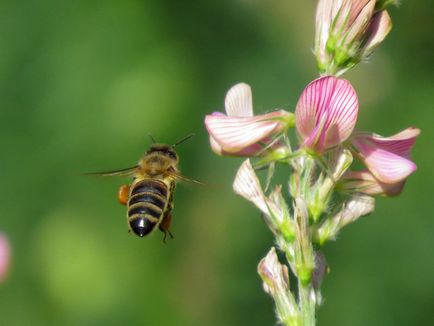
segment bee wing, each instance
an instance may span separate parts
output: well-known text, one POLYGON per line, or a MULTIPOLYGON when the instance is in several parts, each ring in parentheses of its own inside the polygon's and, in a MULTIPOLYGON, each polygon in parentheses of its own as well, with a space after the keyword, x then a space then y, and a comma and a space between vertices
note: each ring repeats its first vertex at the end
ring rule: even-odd
POLYGON ((102 172, 86 173, 83 175, 90 176, 101 176, 105 177, 110 176, 128 176, 133 174, 137 172, 138 166, 133 166, 135 167, 131 167, 119 170, 112 171, 106 172, 102 172))
POLYGON ((184 181, 196 184, 203 186, 205 186, 205 184, 201 182, 191 178, 182 175, 178 172, 173 171, 169 172, 169 176, 175 179, 182 181, 184 181))

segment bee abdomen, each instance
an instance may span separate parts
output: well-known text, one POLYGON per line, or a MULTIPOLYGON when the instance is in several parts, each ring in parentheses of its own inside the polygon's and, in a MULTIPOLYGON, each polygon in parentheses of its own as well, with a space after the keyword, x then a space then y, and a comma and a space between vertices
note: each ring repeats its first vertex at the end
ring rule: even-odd
POLYGON ((137 194, 142 193, 152 193, 162 197, 162 198, 166 198, 167 196, 167 192, 168 192, 166 184, 161 181, 157 180, 147 179, 145 179, 138 182, 133 185, 133 189, 131 191, 131 197, 137 194))
POLYGON ((168 192, 166 184, 158 180, 146 179, 133 184, 128 203, 128 216, 131 229, 139 236, 143 236, 151 232, 160 221, 167 203, 167 196, 168 192))

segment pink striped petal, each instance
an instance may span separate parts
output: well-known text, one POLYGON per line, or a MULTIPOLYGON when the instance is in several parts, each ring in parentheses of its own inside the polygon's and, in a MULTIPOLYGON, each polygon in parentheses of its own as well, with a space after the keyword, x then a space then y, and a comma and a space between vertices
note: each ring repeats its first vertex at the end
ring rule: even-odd
POLYGON ((3 282, 7 277, 10 265, 10 247, 9 242, 6 236, 2 234, 0 234, 0 282, 3 282))
POLYGON ((257 154, 265 148, 260 143, 266 144, 273 140, 273 136, 277 134, 285 128, 285 120, 289 113, 282 110, 251 117, 237 117, 212 114, 205 117, 205 124, 211 138, 211 146, 219 154, 224 154, 240 156, 249 156, 257 154))
POLYGON ((244 83, 239 83, 234 86, 227 92, 225 100, 225 109, 228 116, 245 117, 253 117, 253 109, 252 94, 251 89, 249 85, 244 83))
POLYGON ((376 195, 385 196, 395 196, 399 195, 402 191, 406 180, 400 181, 396 183, 389 184, 381 182, 375 178, 373 174, 367 170, 363 170, 359 171, 351 171, 347 172, 344 176, 344 183, 343 185, 344 189, 363 193, 374 196, 376 195))
POLYGON ((410 157, 411 150, 416 140, 416 138, 420 133, 420 129, 412 127, 410 127, 392 136, 388 137, 383 137, 379 135, 373 134, 359 134, 356 138, 360 139, 364 139, 373 143, 378 147, 409 159, 410 157))
POLYGON ((416 137, 420 133, 419 129, 413 128, 409 128, 391 137, 383 137, 376 135, 359 134, 353 140, 353 145, 358 151, 358 155, 377 179, 382 182, 392 184, 403 180, 416 170, 416 164, 409 159, 411 149, 415 142, 416 137))
POLYGON ((345 43, 351 43, 358 40, 365 33, 367 29, 374 12, 376 0, 352 0, 351 6, 351 10, 348 21, 348 34, 345 34, 345 43))
POLYGON ((392 22, 390 16, 386 10, 382 10, 374 15, 369 25, 367 33, 369 37, 364 46, 364 55, 365 57, 370 55, 376 47, 378 47, 392 29, 392 22))
POLYGON ((321 152, 327 149, 335 146, 343 142, 349 137, 353 130, 357 119, 358 109, 358 99, 354 89, 348 81, 331 76, 326 76, 313 81, 304 90, 297 104, 295 115, 296 115, 296 128, 303 141, 303 146, 321 152))

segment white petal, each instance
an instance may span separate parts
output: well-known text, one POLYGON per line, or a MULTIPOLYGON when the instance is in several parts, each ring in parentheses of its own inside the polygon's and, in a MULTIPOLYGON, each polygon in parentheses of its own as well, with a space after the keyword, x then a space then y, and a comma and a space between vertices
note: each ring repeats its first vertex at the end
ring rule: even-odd
POLYGON ((234 86, 227 92, 225 100, 225 109, 228 116, 249 117, 253 117, 253 109, 252 94, 251 89, 249 85, 244 83, 239 83, 234 86))
POLYGON ((260 183, 251 164, 249 158, 243 162, 238 171, 233 184, 233 189, 235 193, 243 197, 254 204, 265 214, 270 214, 266 203, 264 194, 260 185, 260 183))

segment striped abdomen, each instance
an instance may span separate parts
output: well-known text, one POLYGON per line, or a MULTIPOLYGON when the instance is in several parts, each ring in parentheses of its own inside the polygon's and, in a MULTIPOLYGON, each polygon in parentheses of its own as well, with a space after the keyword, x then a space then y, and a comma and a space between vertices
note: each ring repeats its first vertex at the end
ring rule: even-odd
POLYGON ((142 237, 150 233, 154 228, 160 224, 167 206, 169 191, 167 186, 163 181, 152 179, 143 179, 132 184, 128 202, 128 220, 131 230, 140 237, 142 237))

